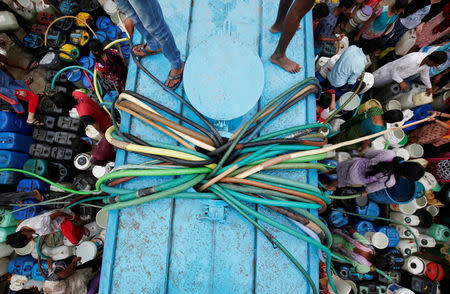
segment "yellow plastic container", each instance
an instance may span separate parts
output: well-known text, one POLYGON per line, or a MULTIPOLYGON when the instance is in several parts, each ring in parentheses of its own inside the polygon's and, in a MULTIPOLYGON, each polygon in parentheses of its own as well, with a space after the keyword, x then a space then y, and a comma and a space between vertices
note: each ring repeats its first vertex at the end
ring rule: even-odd
POLYGON ((77 19, 78 18, 76 21, 76 25, 79 27, 86 27, 86 22, 89 26, 93 23, 93 19, 92 17, 89 13, 83 12, 81 12, 76 15, 77 19), (77 20, 80 19, 82 20, 82 21, 77 20), (82 22, 83 21, 84 21, 84 23, 82 22))
POLYGON ((69 54, 65 54, 61 52, 59 55, 60 59, 67 62, 71 62, 73 61, 73 57, 69 57, 69 55, 74 57, 76 59, 78 59, 80 55, 80 51, 79 50, 75 45, 69 44, 65 44, 59 49, 62 51, 67 53, 69 54))
POLYGON ((382 108, 382 107, 381 103, 377 100, 376 99, 372 99, 362 104, 358 110, 358 114, 360 114, 372 108, 379 107, 377 108, 382 108))

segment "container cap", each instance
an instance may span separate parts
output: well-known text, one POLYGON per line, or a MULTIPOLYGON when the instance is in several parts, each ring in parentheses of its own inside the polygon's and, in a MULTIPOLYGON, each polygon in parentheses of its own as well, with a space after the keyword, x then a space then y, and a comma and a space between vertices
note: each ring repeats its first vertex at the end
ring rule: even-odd
POLYGON ((368 5, 366 5, 360 10, 362 11, 364 15, 369 16, 367 15, 372 15, 373 11, 372 7, 368 5))
MULTIPOLYGON (((355 109, 359 106, 360 102, 360 99, 358 95, 355 95, 352 99, 343 109, 343 110, 350 111, 355 109)), ((355 93, 353 92, 346 92, 340 97, 339 102, 340 106, 341 106, 355 93)))

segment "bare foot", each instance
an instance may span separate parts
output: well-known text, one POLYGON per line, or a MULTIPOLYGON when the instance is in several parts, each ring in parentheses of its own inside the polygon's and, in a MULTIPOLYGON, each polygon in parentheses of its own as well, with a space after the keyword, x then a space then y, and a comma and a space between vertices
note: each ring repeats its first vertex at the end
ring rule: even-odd
POLYGON ((271 32, 273 33, 277 33, 281 32, 282 28, 282 25, 276 24, 274 24, 270 29, 271 32))
POLYGON ((279 66, 287 71, 291 73, 297 73, 300 71, 301 67, 300 65, 292 61, 285 56, 280 56, 274 53, 270 58, 270 61, 275 64, 279 66))

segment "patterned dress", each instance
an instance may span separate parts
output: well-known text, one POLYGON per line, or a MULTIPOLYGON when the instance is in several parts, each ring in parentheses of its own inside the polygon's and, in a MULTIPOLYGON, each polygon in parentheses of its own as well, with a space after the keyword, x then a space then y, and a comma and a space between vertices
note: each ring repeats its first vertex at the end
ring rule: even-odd
POLYGON ((96 70, 102 73, 104 77, 117 87, 120 92, 124 90, 127 74, 127 68, 124 62, 116 50, 112 49, 107 49, 103 51, 106 55, 106 61, 102 58, 96 58, 96 70))

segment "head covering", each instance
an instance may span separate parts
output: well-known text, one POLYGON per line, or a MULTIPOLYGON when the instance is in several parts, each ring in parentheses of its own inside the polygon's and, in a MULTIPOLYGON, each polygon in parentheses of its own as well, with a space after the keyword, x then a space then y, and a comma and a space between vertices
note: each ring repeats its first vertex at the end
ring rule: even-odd
POLYGON ((83 226, 72 223, 70 220, 66 219, 61 223, 61 230, 64 236, 74 245, 78 244, 84 235, 85 229, 83 226))

